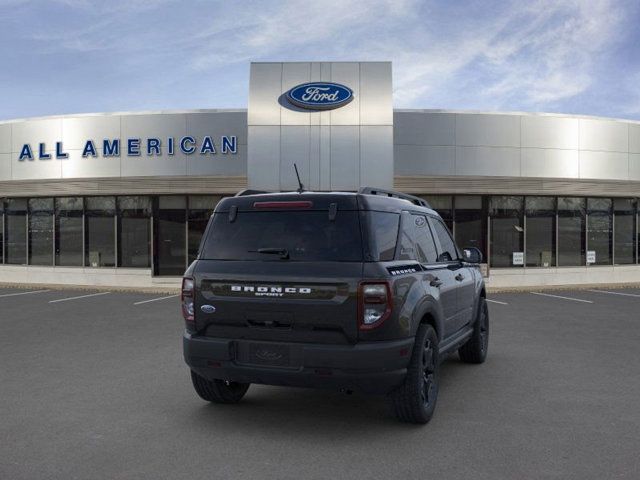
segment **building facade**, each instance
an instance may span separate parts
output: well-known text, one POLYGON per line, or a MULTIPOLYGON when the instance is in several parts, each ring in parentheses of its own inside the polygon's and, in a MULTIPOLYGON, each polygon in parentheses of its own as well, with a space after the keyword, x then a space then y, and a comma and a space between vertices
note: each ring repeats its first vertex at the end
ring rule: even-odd
POLYGON ((167 282, 173 284, 196 254, 207 220, 220 198, 248 187, 283 191, 297 187, 292 165, 297 163, 306 186, 319 190, 353 190, 365 185, 397 189, 426 198, 447 222, 461 246, 478 246, 487 260, 488 284, 495 286, 629 282, 639 282, 640 122, 553 114, 491 113, 432 110, 393 110, 390 62, 351 62, 317 63, 252 63, 248 109, 124 113, 62 116, 0 122, 0 282, 60 283, 149 286, 167 282), (287 102, 287 91, 310 82, 316 90, 339 84, 351 93, 344 106, 307 110, 287 102))

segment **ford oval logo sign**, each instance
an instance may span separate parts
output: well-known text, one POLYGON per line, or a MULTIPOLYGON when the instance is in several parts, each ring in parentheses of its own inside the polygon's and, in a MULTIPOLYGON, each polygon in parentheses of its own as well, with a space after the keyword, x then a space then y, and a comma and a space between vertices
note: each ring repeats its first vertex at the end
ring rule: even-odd
POLYGON ((201 306, 201 311, 204 313, 210 314, 215 312, 216 310, 216 308, 214 306, 205 304, 201 306))
POLYGON ((348 104, 353 98, 353 91, 349 88, 341 84, 326 82, 312 82, 296 86, 287 92, 287 98, 292 104, 301 108, 313 110, 323 110, 334 109, 348 104))

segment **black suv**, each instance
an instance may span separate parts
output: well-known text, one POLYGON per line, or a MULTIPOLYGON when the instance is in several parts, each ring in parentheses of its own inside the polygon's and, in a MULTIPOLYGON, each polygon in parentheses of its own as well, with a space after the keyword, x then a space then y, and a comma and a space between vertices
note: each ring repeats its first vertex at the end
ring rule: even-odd
POLYGON ((481 254, 475 247, 460 251, 439 215, 422 199, 395 192, 365 188, 356 193, 341 192, 261 193, 247 191, 221 201, 209 221, 197 258, 186 271, 182 288, 182 308, 185 321, 184 354, 196 392, 205 400, 217 403, 238 403, 252 383, 289 386, 334 388, 339 390, 387 394, 399 420, 426 424, 434 413, 438 392, 440 363, 444 356, 457 350, 462 361, 482 364, 487 354, 489 324, 483 279, 477 264, 481 262, 481 254))

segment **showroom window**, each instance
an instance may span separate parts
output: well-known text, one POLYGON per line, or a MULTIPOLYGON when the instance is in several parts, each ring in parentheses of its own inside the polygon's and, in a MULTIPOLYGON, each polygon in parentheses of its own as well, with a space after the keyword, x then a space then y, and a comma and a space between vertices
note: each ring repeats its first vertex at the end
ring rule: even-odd
POLYGON ((5 221, 5 217, 4 213, 5 203, 4 199, 0 198, 0 264, 4 262, 5 253, 4 252, 4 239, 5 221))
POLYGON ((189 257, 188 262, 191 263, 197 257, 200 241, 208 223, 209 219, 221 197, 217 196, 190 196, 188 200, 189 201, 188 222, 188 253, 189 257))
POLYGON ((608 198, 589 198, 587 201, 588 224, 587 251, 587 263, 595 265, 608 265, 612 264, 613 245, 613 229, 612 200, 608 198))
POLYGON ((85 250, 85 265, 89 267, 115 267, 115 216, 116 206, 115 197, 87 197, 85 200, 85 237, 86 241, 85 250))
POLYGON ((430 195, 422 196, 429 204, 433 210, 437 211, 437 212, 442 218, 450 230, 454 232, 453 221, 453 197, 449 195, 430 195))
POLYGON ((16 199, 6 199, 6 206, 5 231, 5 263, 10 264, 22 265, 27 263, 27 200, 22 198, 16 199))
POLYGON ((636 232, 636 203, 635 199, 630 199, 618 198, 614 200, 614 260, 615 264, 632 264, 636 262, 636 250, 635 246, 636 232))
POLYGON ((182 275, 186 268, 186 196, 159 196, 158 200, 157 219, 154 223, 155 233, 154 256, 155 275, 182 275))
POLYGON ((483 258, 487 258, 486 239, 486 227, 487 223, 486 211, 483 207, 483 197, 479 196, 456 196, 454 199, 454 233, 456 242, 460 248, 475 247, 479 249, 483 254, 483 258))
POLYGON ((118 266, 129 268, 149 268, 150 264, 152 203, 150 197, 138 196, 123 196, 117 198, 118 214, 118 266))
POLYGON ((49 266, 53 265, 53 243, 54 207, 52 198, 33 198, 28 201, 29 213, 29 230, 28 234, 29 244, 29 265, 42 265, 49 266))
POLYGON ((83 266, 83 199, 80 197, 55 198, 55 264, 59 266, 83 266))
POLYGON ((523 216, 523 197, 517 196, 492 196, 490 200, 490 207, 489 211, 491 226, 491 244, 490 248, 491 254, 491 267, 499 267, 524 266, 524 258, 523 243, 524 239, 523 216))
POLYGON ((585 254, 585 228, 586 200, 583 198, 571 197, 558 197, 558 266, 584 266, 586 261, 585 254))
POLYGON ((555 266, 556 260, 556 234, 555 230, 556 216, 556 201, 555 197, 525 197, 525 208, 526 222, 525 226, 526 236, 526 249, 525 256, 526 266, 531 267, 551 267, 555 266))

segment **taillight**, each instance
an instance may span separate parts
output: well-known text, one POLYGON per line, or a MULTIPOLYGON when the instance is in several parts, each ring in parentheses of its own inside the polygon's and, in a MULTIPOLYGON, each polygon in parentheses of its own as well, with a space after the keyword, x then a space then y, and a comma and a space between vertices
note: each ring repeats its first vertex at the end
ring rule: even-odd
POLYGON ((360 284, 359 293, 359 328, 365 330, 375 328, 381 324, 390 316, 392 309, 392 298, 390 286, 388 282, 364 282, 360 284))
POLYGON ((194 321, 194 279, 185 277, 182 282, 181 296, 182 312, 185 322, 189 324, 193 325, 194 321))

